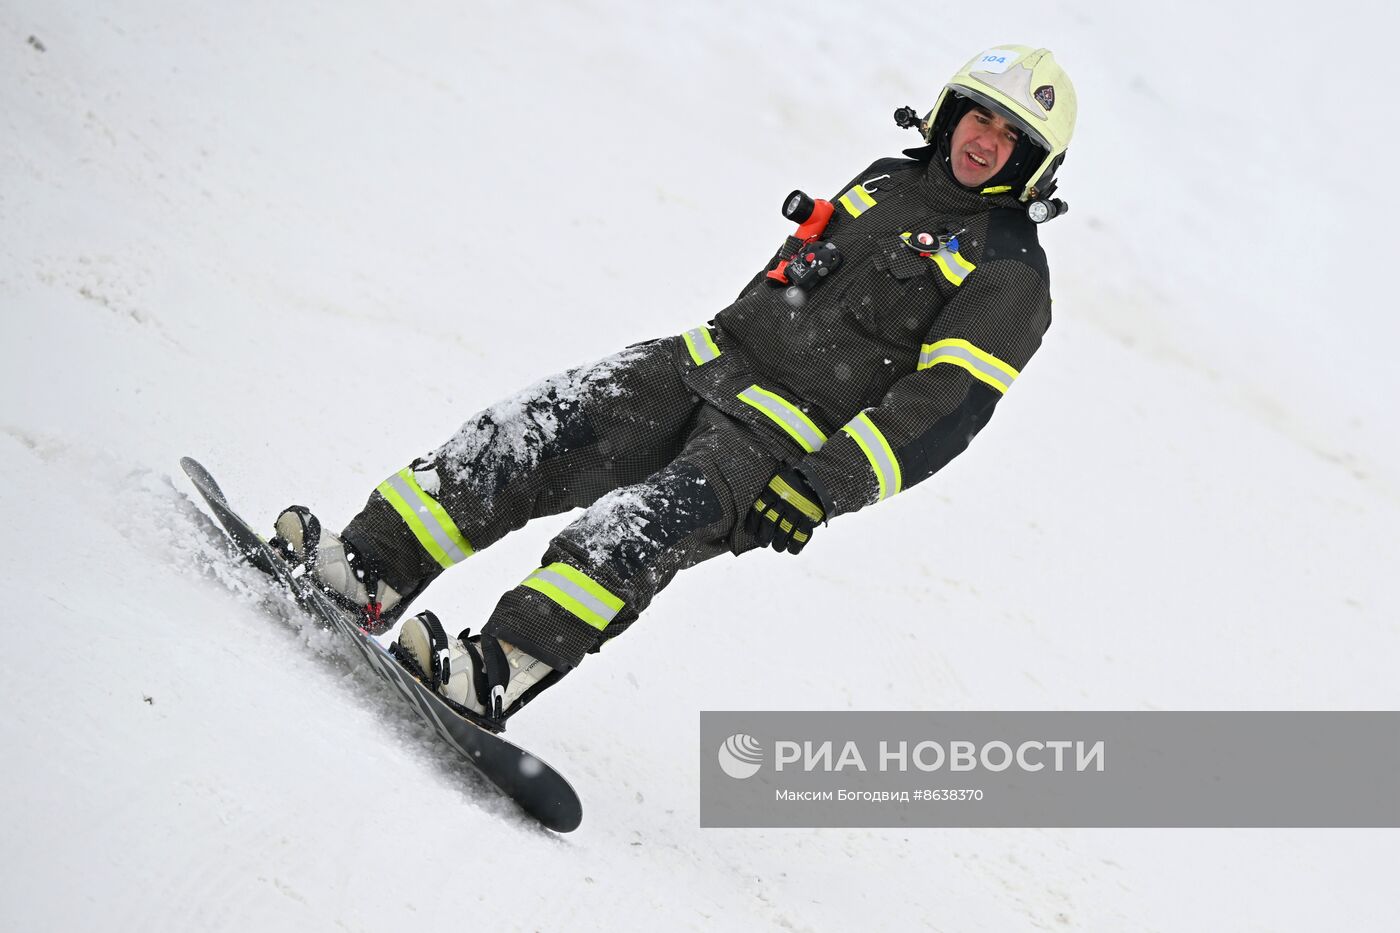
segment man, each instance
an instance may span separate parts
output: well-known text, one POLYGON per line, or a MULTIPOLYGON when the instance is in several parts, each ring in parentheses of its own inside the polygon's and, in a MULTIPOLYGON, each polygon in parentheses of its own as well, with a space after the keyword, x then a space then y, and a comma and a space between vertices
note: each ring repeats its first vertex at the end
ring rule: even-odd
POLYGON ((602 361, 552 377, 474 416, 447 442, 383 482, 340 535, 325 533, 307 509, 294 505, 277 517, 275 543, 346 604, 361 611, 370 630, 384 632, 438 574, 534 518, 582 507, 586 510, 551 542, 539 567, 502 597, 480 634, 448 638, 436 616, 425 611, 405 621, 392 651, 467 716, 494 729, 601 645, 626 630, 677 572, 725 552, 740 554, 764 545, 798 555, 820 524, 895 495, 930 476, 966 448, 1037 348, 1051 318, 1047 267, 1027 205, 1043 219, 1061 205, 1049 200, 1073 130, 1077 102, 1069 80, 1047 50, 1003 45, 977 56, 953 77, 920 125, 927 145, 872 164, 827 203, 793 193, 784 212, 802 225, 730 306, 686 334, 637 344, 602 361))

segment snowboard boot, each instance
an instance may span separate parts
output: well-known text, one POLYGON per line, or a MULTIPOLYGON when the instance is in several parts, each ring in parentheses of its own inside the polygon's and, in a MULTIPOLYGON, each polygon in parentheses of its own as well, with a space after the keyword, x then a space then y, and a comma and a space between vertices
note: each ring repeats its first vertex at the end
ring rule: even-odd
POLYGON ((369 560, 334 534, 323 530, 318 519, 305 507, 295 505, 282 510, 275 522, 275 535, 268 543, 295 567, 304 567, 330 596, 343 606, 363 613, 363 625, 373 634, 381 634, 389 629, 402 610, 402 596, 380 578, 369 560))
POLYGON ((430 612, 421 612, 405 621, 389 651, 427 686, 446 699, 453 708, 470 720, 492 731, 503 731, 506 719, 564 675, 515 646, 485 634, 472 636, 469 629, 450 641, 436 616, 430 612))

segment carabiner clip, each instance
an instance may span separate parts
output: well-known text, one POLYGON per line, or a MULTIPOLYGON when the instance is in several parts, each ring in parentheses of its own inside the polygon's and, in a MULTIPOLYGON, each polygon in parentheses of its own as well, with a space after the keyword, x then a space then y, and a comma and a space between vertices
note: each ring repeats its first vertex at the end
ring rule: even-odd
POLYGON ((872 183, 887 179, 891 177, 888 173, 883 175, 874 177, 861 183, 862 189, 868 193, 874 193, 879 190, 877 187, 870 187, 872 183))

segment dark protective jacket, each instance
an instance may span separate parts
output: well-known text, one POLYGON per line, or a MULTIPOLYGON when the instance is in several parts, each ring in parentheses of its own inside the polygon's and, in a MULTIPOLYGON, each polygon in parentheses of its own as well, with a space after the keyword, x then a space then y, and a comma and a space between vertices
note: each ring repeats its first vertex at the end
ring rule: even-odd
MULTIPOLYGON (((877 160, 832 199, 837 209, 821 238, 837 244, 844 262, 796 307, 761 271, 734 302, 707 324, 685 334, 684 382, 713 405, 754 425, 789 448, 789 457, 822 499, 828 517, 853 512, 923 481, 965 449, 1039 345, 1052 317, 1047 264, 1034 227, 1013 195, 992 188, 978 194, 955 183, 930 147, 906 151, 911 158, 877 160), (946 249, 920 249, 919 233, 958 235, 946 249)), ((801 243, 790 236, 774 260, 790 256, 801 243)))
MULTIPOLYGON (((742 553, 758 545, 742 521, 773 474, 794 463, 821 497, 828 516, 852 512, 923 480, 963 450, 1038 346, 1051 317, 1046 268, 1034 227, 1011 196, 967 192, 917 149, 910 159, 879 160, 838 193, 836 214, 824 234, 845 256, 841 265, 796 307, 761 273, 711 322, 680 335, 637 344, 604 360, 544 380, 472 417, 443 445, 383 482, 341 536, 365 567, 409 599, 440 573, 534 518, 582 507, 584 512, 553 539, 539 569, 502 597, 484 630, 565 671, 631 625, 677 572, 725 552, 742 553), (956 246, 919 248, 921 234, 957 234, 956 246)), ((779 258, 802 245, 789 237, 779 258)))

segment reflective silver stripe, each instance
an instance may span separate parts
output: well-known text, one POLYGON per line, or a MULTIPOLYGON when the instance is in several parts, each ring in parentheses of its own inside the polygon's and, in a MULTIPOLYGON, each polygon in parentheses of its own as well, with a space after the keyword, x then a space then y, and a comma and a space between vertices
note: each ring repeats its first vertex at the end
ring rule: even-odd
POLYGON ((852 217, 858 217, 875 204, 875 199, 858 183, 837 200, 842 205, 852 217))
POLYGON ((950 339, 923 347, 918 368, 922 370, 939 363, 951 363, 961 366, 977 378, 1004 393, 1020 374, 1017 370, 964 340, 950 339))
POLYGON ((404 502, 415 508, 423 528, 454 564, 466 560, 469 555, 456 544, 434 516, 430 515, 426 507, 419 505, 419 495, 398 473, 386 479, 385 483, 397 492, 404 502))
POLYGON ((589 610, 606 624, 611 622, 621 609, 608 606, 587 590, 567 577, 548 568, 540 568, 531 574, 527 579, 539 580, 559 590, 589 610))
POLYGON ((869 460, 876 476, 879 487, 879 496, 882 500, 900 491, 902 481, 900 469, 891 449, 883 435, 865 413, 862 413, 842 428, 856 440, 869 460))
POLYGON ((957 252, 945 248, 936 252, 932 257, 935 263, 948 281, 955 285, 961 285, 968 274, 976 268, 975 264, 969 262, 957 252))
POLYGON ((777 423, 809 453, 819 450, 826 442, 826 436, 796 407, 776 394, 755 385, 740 392, 737 397, 742 401, 758 409, 777 423))
POLYGON ((690 354, 696 365, 703 365, 718 358, 721 354, 710 335, 708 328, 704 326, 700 326, 688 331, 684 335, 690 354))

